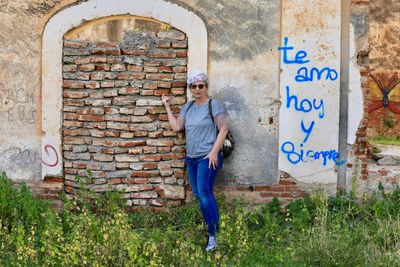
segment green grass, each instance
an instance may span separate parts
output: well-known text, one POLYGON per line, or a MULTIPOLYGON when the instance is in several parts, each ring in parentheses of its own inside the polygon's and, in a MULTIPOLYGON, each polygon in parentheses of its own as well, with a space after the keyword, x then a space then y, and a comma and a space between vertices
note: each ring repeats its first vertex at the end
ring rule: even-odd
POLYGON ((386 136, 379 135, 374 137, 369 137, 368 140, 371 145, 379 145, 377 144, 386 145, 391 145, 400 146, 400 137, 386 136))
POLYGON ((204 252, 207 236, 197 205, 193 203, 172 209, 166 213, 155 213, 150 211, 138 213, 127 213, 118 193, 111 193, 87 202, 89 196, 86 191, 77 201, 66 201, 64 210, 59 213, 54 212, 45 201, 34 200, 26 185, 14 189, 5 174, 0 174, 0 266, 400 266, 400 190, 398 189, 389 194, 379 191, 375 194, 358 200, 349 195, 342 194, 335 197, 320 195, 310 195, 282 207, 278 199, 257 209, 248 210, 239 202, 229 203, 219 198, 221 231, 217 236, 218 250, 208 254, 204 252))

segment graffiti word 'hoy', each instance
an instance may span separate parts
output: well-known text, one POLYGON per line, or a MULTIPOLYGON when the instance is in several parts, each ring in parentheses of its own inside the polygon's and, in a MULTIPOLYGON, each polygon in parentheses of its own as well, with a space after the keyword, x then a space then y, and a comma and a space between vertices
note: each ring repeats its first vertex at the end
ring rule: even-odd
POLYGON ((293 102, 293 108, 297 111, 301 112, 308 113, 314 110, 319 111, 318 115, 321 120, 323 118, 325 114, 324 103, 323 99, 316 100, 318 99, 314 98, 311 100, 305 98, 300 101, 296 95, 291 95, 289 86, 286 86, 286 108, 290 109, 293 102))

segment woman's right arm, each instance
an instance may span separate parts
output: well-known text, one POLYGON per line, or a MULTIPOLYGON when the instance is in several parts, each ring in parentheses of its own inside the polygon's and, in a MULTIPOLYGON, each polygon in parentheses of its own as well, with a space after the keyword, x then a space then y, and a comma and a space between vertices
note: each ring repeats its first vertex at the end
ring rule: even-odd
POLYGON ((165 107, 167 112, 168 118, 169 123, 173 131, 178 132, 182 130, 185 122, 185 118, 180 115, 178 115, 178 117, 175 116, 172 111, 170 106, 170 102, 172 98, 171 96, 163 95, 162 97, 162 101, 165 107))

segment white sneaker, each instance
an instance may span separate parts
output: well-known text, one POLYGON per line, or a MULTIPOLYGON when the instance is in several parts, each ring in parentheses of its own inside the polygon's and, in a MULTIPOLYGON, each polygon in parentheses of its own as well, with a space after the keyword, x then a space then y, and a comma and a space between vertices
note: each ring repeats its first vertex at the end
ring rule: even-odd
POLYGON ((209 236, 208 244, 205 250, 207 252, 214 250, 217 246, 216 237, 214 236, 209 236))

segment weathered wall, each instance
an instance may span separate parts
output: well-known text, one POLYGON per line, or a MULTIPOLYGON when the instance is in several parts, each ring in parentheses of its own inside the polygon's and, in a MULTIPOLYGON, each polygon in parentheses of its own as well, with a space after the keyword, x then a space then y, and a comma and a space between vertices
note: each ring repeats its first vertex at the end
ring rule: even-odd
POLYGON ((368 136, 374 136, 380 134, 396 136, 399 130, 398 125, 399 117, 396 113, 398 98, 398 86, 390 86, 399 70, 396 54, 400 44, 393 36, 399 37, 400 13, 400 1, 360 0, 353 0, 351 21, 354 34, 350 45, 354 47, 355 54, 351 53, 352 58, 351 63, 355 68, 349 70, 354 74, 350 77, 354 82, 350 84, 349 105, 349 125, 357 129, 356 133, 349 130, 349 142, 348 171, 347 175, 348 189, 353 191, 359 196, 364 192, 377 191, 379 183, 386 190, 391 190, 399 184, 399 150, 392 148, 378 147, 383 152, 375 153, 368 141, 368 136), (361 119, 357 119, 360 108, 363 112, 361 119), (388 127, 391 123, 393 128, 388 127))
POLYGON ((370 61, 370 71, 372 75, 370 78, 369 93, 367 97, 369 108, 368 136, 385 135, 400 136, 400 56, 400 44, 399 40, 400 36, 400 0, 375 0, 370 2, 371 20, 370 36, 369 40, 370 44, 370 51, 369 55, 370 61))
MULTIPOLYGON (((0 133, 0 168, 15 180, 28 180, 37 185, 42 176, 49 175, 64 178, 64 158, 61 143, 62 104, 61 75, 62 38, 65 33, 87 21, 115 15, 135 15, 147 17, 172 25, 188 35, 188 71, 198 69, 209 72, 211 96, 221 99, 228 109, 230 125, 237 142, 235 153, 227 160, 218 180, 220 190, 225 188, 229 196, 244 196, 260 203, 274 196, 289 199, 303 195, 289 176, 304 186, 336 186, 336 168, 341 161, 338 153, 340 28, 341 17, 340 2, 316 0, 294 1, 185 0, 113 1, 36 0, 28 1, 16 0, 0 4, 1 25, 0 30, 0 122, 2 126, 0 133)), ((367 112, 370 102, 382 100, 382 92, 369 77, 370 70, 378 76, 391 77, 394 70, 399 70, 398 54, 399 18, 399 0, 378 0, 353 0, 350 21, 350 72, 348 145, 354 145, 349 150, 348 177, 352 177, 355 172, 365 181, 368 176, 368 156, 370 152, 367 141, 368 121, 375 125, 382 119, 367 112)), ((387 101, 398 102, 398 86, 388 96, 387 101)), ((393 112, 383 105, 375 114, 393 112)), ((58 183, 51 192, 59 190, 58 183)), ((53 180, 46 179, 46 186, 53 180)), ((399 118, 393 115, 395 122, 399 118)))
MULTIPOLYGON (((170 1, 169 3, 183 7, 201 17, 207 28, 208 40, 208 71, 211 82, 210 87, 211 95, 219 98, 226 104, 230 117, 232 131, 237 141, 235 154, 226 161, 225 168, 220 177, 220 184, 276 184, 278 180, 278 111, 279 51, 280 3, 276 1, 248 1, 245 6, 241 1, 219 1, 216 5, 215 1, 170 1)), ((44 130, 42 123, 49 125, 54 121, 60 121, 59 114, 47 111, 51 105, 59 109, 52 101, 45 102, 49 95, 59 95, 57 87, 51 87, 42 92, 41 74, 54 70, 45 65, 41 70, 41 49, 48 44, 42 42, 42 36, 49 18, 81 2, 36 0, 31 2, 20 1, 8 2, 1 5, 2 26, 0 30, 1 37, 1 101, 0 118, 2 125, 0 149, 1 167, 14 179, 40 179, 40 172, 56 175, 60 173, 63 157, 61 153, 59 141, 53 142, 51 131, 48 127, 44 130)), ((61 135, 59 125, 54 125, 53 133, 61 135)), ((74 16, 81 17, 86 10, 80 10, 74 16)), ((171 14, 163 10, 158 10, 155 6, 154 13, 161 12, 171 14)))
POLYGON ((340 38, 341 8, 340 1, 283 1, 282 12, 282 22, 281 69, 280 88, 281 98, 280 121, 280 154, 279 163, 280 169, 290 174, 297 180, 304 183, 322 185, 336 185, 336 174, 335 169, 338 164, 342 164, 338 150, 340 73, 340 38))

